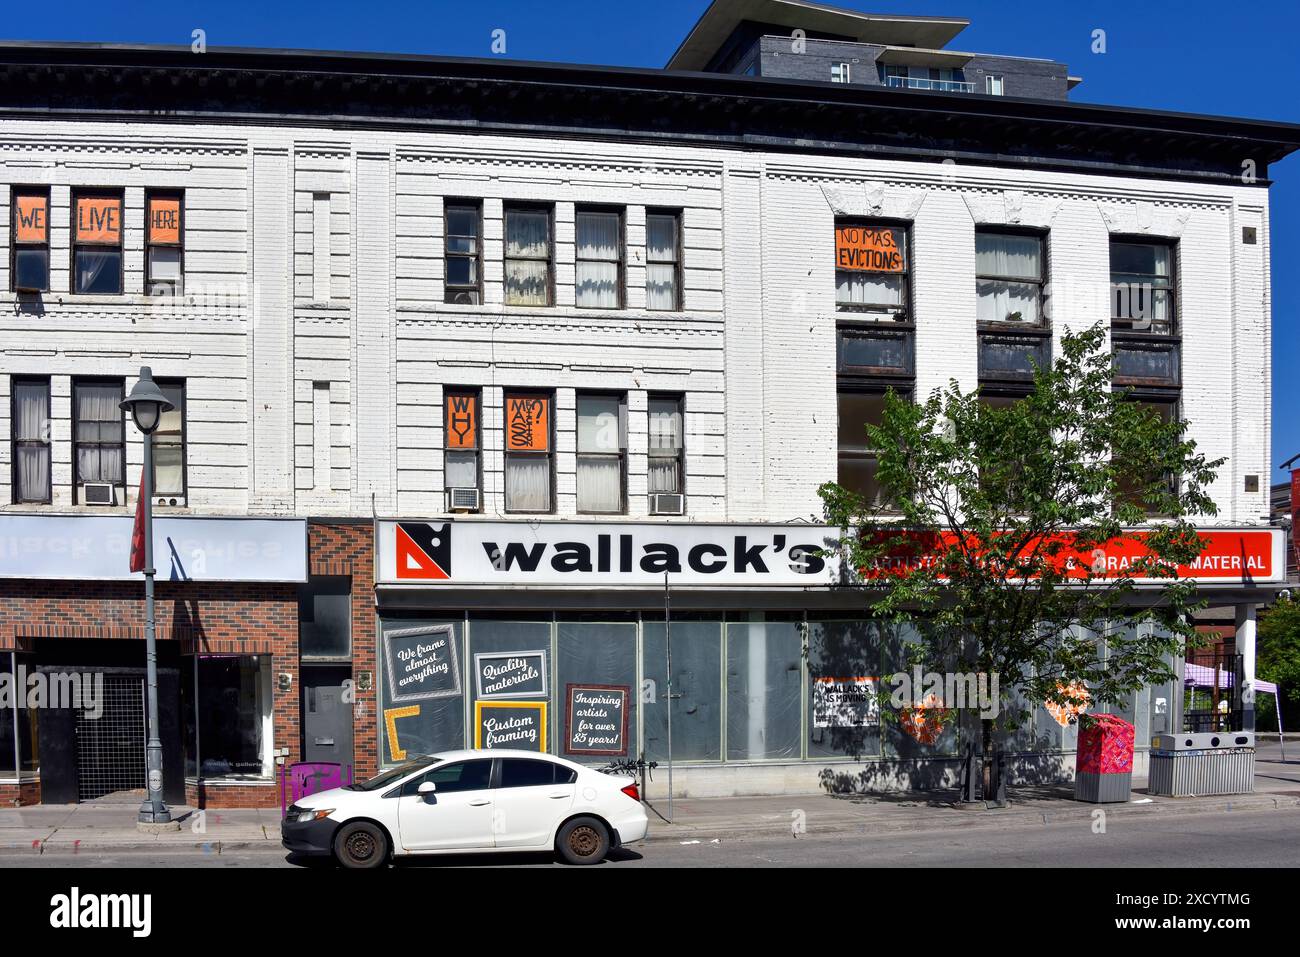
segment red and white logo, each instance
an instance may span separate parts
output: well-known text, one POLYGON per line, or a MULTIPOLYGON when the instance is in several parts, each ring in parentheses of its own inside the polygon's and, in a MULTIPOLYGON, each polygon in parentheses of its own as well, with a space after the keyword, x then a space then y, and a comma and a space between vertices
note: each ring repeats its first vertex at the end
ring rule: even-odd
POLYGON ((451 578, 451 523, 438 524, 402 522, 397 524, 395 531, 396 577, 403 580, 447 580, 451 578))

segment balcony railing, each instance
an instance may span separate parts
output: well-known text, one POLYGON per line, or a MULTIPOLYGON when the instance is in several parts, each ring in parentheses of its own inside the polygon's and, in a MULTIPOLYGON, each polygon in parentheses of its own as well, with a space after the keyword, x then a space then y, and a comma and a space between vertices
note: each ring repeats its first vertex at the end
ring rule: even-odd
POLYGON ((897 76, 886 76, 886 86, 898 88, 920 89, 945 92, 974 93, 975 83, 967 81, 943 80, 897 76))

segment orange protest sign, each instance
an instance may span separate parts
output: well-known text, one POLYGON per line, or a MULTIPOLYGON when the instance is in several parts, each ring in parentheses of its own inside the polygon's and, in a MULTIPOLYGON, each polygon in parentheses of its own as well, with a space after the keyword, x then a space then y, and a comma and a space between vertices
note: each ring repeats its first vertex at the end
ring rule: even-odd
POLYGON ((848 225, 835 227, 836 249, 836 265, 838 269, 854 271, 898 273, 906 269, 903 236, 903 230, 894 228, 848 225))
POLYGON ((180 243, 180 199, 176 197, 150 197, 148 210, 149 242, 153 244, 175 245, 180 243))
POLYGON ((19 243, 43 243, 47 242, 48 218, 48 198, 43 195, 19 194, 16 198, 14 227, 15 233, 15 241, 19 243))
POLYGON ((477 396, 463 393, 452 393, 447 395, 445 406, 446 447, 450 449, 477 449, 477 396))
POLYGON ((506 447, 508 451, 525 451, 544 452, 549 451, 550 419, 550 398, 542 396, 508 396, 506 402, 506 447))
POLYGON ((79 243, 86 243, 120 245, 122 224, 121 213, 121 199, 114 197, 78 197, 76 207, 75 239, 79 243))

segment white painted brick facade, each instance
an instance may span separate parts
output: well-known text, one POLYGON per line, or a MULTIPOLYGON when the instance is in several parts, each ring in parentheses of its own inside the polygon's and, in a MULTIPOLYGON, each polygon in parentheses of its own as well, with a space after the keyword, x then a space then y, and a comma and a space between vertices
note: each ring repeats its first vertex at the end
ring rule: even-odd
MULTIPOLYGON (((816 486, 836 471, 835 326, 832 224, 837 211, 912 221, 917 390, 921 396, 955 378, 967 389, 977 384, 973 229, 979 224, 1014 223, 1048 228, 1054 327, 1085 326, 1108 315, 1108 235, 1121 232, 1178 238, 1184 410, 1202 451, 1229 459, 1214 490, 1221 522, 1258 522, 1267 514, 1270 395, 1269 225, 1263 188, 846 157, 422 132, 6 120, 0 126, 0 290, 9 288, 10 185, 51 186, 51 289, 39 302, 0 291, 0 502, 10 497, 10 374, 51 375, 54 510, 72 510, 71 381, 80 375, 134 376, 140 364, 188 381, 188 510, 202 514, 438 515, 443 506, 443 394, 447 386, 481 386, 485 513, 503 514, 503 393, 509 386, 554 389, 557 395, 557 516, 576 516, 574 396, 582 388, 628 393, 628 517, 646 518, 646 400, 653 391, 685 394, 688 520, 785 521, 819 514, 816 486), (69 191, 79 186, 125 188, 125 296, 70 295, 69 191), (503 204, 536 200, 555 204, 555 302, 551 308, 504 307, 503 204), (626 206, 626 309, 610 311, 575 308, 574 209, 584 203, 626 206), (144 190, 184 188, 186 304, 167 307, 144 296, 144 190), (480 198, 484 215, 484 306, 443 304, 443 199, 480 198), (684 311, 667 313, 645 310, 645 208, 683 209, 684 311), (328 235, 316 233, 313 208, 328 202, 328 235), (1242 243, 1242 226, 1257 229, 1257 245, 1242 243), (1245 493, 1246 475, 1260 476, 1258 493, 1245 493), (326 300, 314 278, 328 277, 326 300)), ((134 502, 142 450, 128 428, 127 510, 134 502)))

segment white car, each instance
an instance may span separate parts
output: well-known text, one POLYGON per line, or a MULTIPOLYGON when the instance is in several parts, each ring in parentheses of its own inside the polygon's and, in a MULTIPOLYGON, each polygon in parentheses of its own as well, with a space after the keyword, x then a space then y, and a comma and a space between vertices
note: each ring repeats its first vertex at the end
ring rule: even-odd
POLYGON ((609 774, 553 756, 534 752, 492 749, 451 751, 412 759, 369 780, 303 797, 288 810, 281 827, 283 846, 296 853, 332 855, 345 867, 360 868, 381 867, 394 857, 472 852, 553 851, 570 864, 599 863, 611 848, 644 839, 649 824, 634 777, 609 774))

